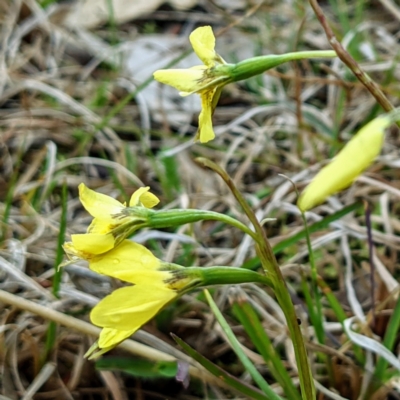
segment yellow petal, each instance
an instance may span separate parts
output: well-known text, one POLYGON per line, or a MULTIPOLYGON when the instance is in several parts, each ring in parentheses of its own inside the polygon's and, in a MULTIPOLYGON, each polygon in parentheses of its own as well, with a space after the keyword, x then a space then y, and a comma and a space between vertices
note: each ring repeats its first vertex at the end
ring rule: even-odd
POLYGON ((102 194, 96 192, 88 188, 82 183, 79 186, 79 196, 82 203, 86 210, 94 217, 102 218, 106 215, 115 214, 119 213, 123 207, 123 206, 120 202, 109 196, 102 194))
POLYGON ((140 201, 143 205, 144 207, 148 208, 152 208, 156 206, 160 201, 155 195, 150 192, 145 192, 147 193, 143 193, 140 197, 140 201))
MULTIPOLYGON (((71 235, 71 238, 74 249, 78 252, 82 254, 91 255, 96 255, 104 253, 110 250, 114 247, 115 242, 114 237, 110 234, 95 234, 90 233, 86 234, 77 234, 71 235)), ((89 257, 81 257, 86 259, 89 257)))
POLYGON ((110 350, 124 340, 131 336, 136 330, 119 330, 111 328, 105 328, 101 331, 98 342, 98 346, 103 350, 103 353, 110 350))
POLYGON ((201 143, 205 143, 215 138, 212 122, 212 116, 213 112, 212 108, 214 91, 208 91, 201 94, 202 110, 199 116, 199 127, 198 132, 195 139, 199 139, 201 143))
POLYGON ((89 226, 87 231, 88 233, 99 234, 106 234, 110 232, 115 226, 122 223, 122 219, 118 218, 113 218, 110 216, 105 214, 102 218, 94 218, 89 226))
POLYGON ((89 266, 93 271, 119 279, 128 282, 136 284, 157 284, 162 285, 163 281, 171 277, 171 273, 167 271, 158 271, 161 267, 160 262, 148 249, 141 245, 125 239, 123 242, 106 254, 94 258, 90 261, 89 266))
POLYGON ((150 187, 142 187, 135 191, 132 195, 129 204, 130 208, 131 207, 142 205, 147 208, 152 208, 158 204, 159 203, 159 199, 153 194, 149 191, 150 187))
POLYGON ((205 66, 197 66, 192 68, 184 69, 175 69, 161 70, 155 71, 153 75, 155 80, 160 82, 171 86, 177 89, 182 92, 192 93, 202 89, 201 83, 204 76, 204 71, 208 68, 205 66))
POLYGON ((162 285, 147 286, 137 285, 135 286, 125 287, 118 289, 98 303, 93 309, 90 315, 92 323, 103 328, 110 328, 122 331, 129 331, 134 332, 159 312, 161 308, 174 299, 178 294, 162 285))
POLYGON ((193 48, 196 54, 199 58, 206 66, 211 67, 215 65, 214 59, 216 55, 214 50, 215 48, 215 37, 212 30, 211 26, 204 26, 196 29, 191 33, 189 38, 193 48))
POLYGON ((323 201, 329 196, 347 187, 366 169, 380 152, 383 144, 384 136, 384 130, 391 124, 391 117, 378 117, 362 128, 346 145, 332 161, 319 172, 311 183, 306 188, 301 195, 298 201, 298 207, 303 211, 309 210, 323 201))

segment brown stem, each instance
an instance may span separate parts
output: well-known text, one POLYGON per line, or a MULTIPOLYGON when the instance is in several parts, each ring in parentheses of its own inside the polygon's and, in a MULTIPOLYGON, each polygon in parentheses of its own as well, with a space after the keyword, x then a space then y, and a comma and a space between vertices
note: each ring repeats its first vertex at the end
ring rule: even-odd
MULTIPOLYGON (((328 21, 319 5, 317 0, 308 0, 322 26, 332 47, 336 52, 340 60, 346 65, 347 65, 356 77, 367 89, 387 113, 395 108, 394 107, 377 84, 365 73, 354 59, 337 39, 329 25, 328 21)), ((398 123, 399 127, 400 123, 398 123)))

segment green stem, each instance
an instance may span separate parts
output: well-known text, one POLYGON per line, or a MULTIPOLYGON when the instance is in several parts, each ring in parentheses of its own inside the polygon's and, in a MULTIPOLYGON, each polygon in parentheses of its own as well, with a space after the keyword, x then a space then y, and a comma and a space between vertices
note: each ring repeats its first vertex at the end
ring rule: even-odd
POLYGON ((157 229, 181 225, 200 221, 211 220, 220 221, 235 227, 241 230, 256 240, 257 236, 251 229, 239 221, 227 215, 211 211, 191 209, 184 209, 160 210, 158 211, 146 209, 146 226, 157 229))
POLYGON ((250 220, 255 228, 256 234, 256 249, 265 273, 271 277, 276 297, 281 308, 284 313, 287 322, 294 348, 298 368, 302 399, 306 400, 312 400, 316 398, 315 389, 311 370, 302 334, 298 322, 296 313, 285 281, 264 230, 257 219, 254 213, 227 173, 221 168, 210 160, 203 158, 198 158, 197 161, 219 174, 228 186, 250 220))
MULTIPOLYGON (((315 328, 317 338, 320 344, 325 344, 325 334, 323 326, 323 320, 324 318, 322 310, 321 298, 317 283, 318 275, 311 243, 310 234, 308 224, 304 212, 300 210, 305 230, 305 234, 306 240, 309 256, 310 267, 311 273, 311 287, 313 295, 316 308, 316 314, 313 313, 309 315, 315 315, 314 319, 313 324, 315 328)), ((314 309, 314 304, 309 305, 314 309)))
POLYGON ((244 60, 236 64, 226 64, 216 67, 215 70, 231 77, 232 81, 240 81, 261 74, 270 69, 290 61, 314 58, 333 58, 337 56, 335 51, 328 50, 326 51, 311 51, 293 52, 280 55, 268 55, 255 57, 244 60))
POLYGON ((256 272, 242 268, 221 266, 214 266, 212 267, 188 267, 184 269, 185 273, 198 277, 201 281, 201 286, 203 286, 233 284, 238 284, 252 282, 261 283, 266 285, 272 287, 272 282, 270 278, 265 275, 262 275, 256 272))

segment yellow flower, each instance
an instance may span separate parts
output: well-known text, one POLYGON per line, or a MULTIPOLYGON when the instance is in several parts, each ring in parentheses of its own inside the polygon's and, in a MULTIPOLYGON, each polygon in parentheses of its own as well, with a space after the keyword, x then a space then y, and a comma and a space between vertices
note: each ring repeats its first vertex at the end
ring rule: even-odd
POLYGON ((181 294, 182 290, 194 286, 197 282, 196 277, 190 277, 185 272, 185 268, 172 264, 164 263, 158 259, 145 247, 125 239, 121 244, 102 256, 98 256, 89 260, 89 267, 94 271, 134 284, 134 286, 129 286, 118 289, 103 299, 93 309, 90 316, 92 323, 103 328, 98 341, 85 356, 95 357, 106 352, 130 336, 144 324, 152 318, 166 305, 181 294))
POLYGON ((384 137, 384 130, 392 123, 392 116, 382 116, 373 120, 361 129, 346 145, 332 161, 320 171, 309 185, 305 189, 299 198, 298 202, 298 206, 302 211, 306 211, 323 202, 329 196, 349 186, 372 162, 380 152, 383 145, 384 137))
POLYGON ((71 235, 71 242, 64 243, 63 247, 69 258, 73 259, 76 258, 90 259, 96 255, 104 253, 112 249, 120 242, 132 233, 135 225, 143 222, 143 219, 129 214, 129 207, 138 207, 151 208, 158 204, 159 200, 156 196, 149 192, 149 187, 144 187, 140 188, 132 194, 128 207, 111 197, 91 190, 82 183, 79 186, 79 197, 84 207, 94 218, 88 229, 86 234, 77 234, 71 235))
POLYGON ((158 81, 174 87, 179 90, 182 96, 198 93, 201 98, 202 110, 199 116, 199 128, 196 137, 200 142, 205 143, 211 140, 215 137, 212 124, 212 116, 220 96, 221 92, 223 86, 231 81, 231 77, 225 73, 216 71, 215 66, 226 63, 215 51, 215 38, 210 26, 206 26, 195 29, 191 34, 189 38, 195 53, 204 64, 187 69, 179 69, 159 70, 154 73, 154 78, 158 81))

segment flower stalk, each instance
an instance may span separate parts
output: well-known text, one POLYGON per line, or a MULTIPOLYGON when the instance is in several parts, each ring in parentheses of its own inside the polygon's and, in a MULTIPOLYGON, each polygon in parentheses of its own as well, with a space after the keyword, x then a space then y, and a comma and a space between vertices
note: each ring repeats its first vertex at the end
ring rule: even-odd
POLYGON ((302 334, 292 300, 286 283, 265 232, 252 210, 227 173, 221 168, 210 160, 203 158, 197 158, 198 162, 218 173, 228 186, 250 220, 254 227, 257 236, 256 243, 256 250, 265 273, 270 278, 275 295, 284 313, 294 348, 300 381, 301 393, 303 400, 315 400, 316 394, 312 374, 302 334))
POLYGON ((332 58, 336 57, 335 51, 309 51, 293 52, 280 55, 267 55, 250 58, 242 61, 236 64, 227 64, 214 67, 215 73, 221 74, 225 73, 229 77, 231 82, 241 81, 263 73, 284 63, 291 61, 315 58, 332 58))

